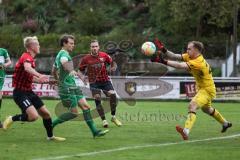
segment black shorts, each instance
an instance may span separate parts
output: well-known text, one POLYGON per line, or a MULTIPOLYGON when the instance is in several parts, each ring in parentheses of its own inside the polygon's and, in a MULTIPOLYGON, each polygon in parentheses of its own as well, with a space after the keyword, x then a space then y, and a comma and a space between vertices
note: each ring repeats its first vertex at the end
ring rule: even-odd
POLYGON ((13 91, 13 97, 15 102, 19 107, 22 111, 24 113, 25 113, 27 108, 32 105, 37 109, 37 110, 41 108, 44 104, 40 98, 32 91, 23 91, 15 89, 13 91))
POLYGON ((90 84, 90 90, 91 90, 93 95, 98 94, 102 93, 100 92, 103 91, 103 92, 107 97, 107 92, 111 90, 114 90, 112 83, 109 81, 105 81, 107 82, 98 82, 90 84))

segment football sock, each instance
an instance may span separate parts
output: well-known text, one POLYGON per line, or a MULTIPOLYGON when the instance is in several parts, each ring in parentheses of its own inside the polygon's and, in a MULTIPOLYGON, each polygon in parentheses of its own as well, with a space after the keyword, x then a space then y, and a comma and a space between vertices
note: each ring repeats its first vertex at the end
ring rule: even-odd
POLYGON ((111 115, 115 115, 116 113, 117 101, 116 94, 111 94, 110 97, 110 103, 111 111, 111 115))
POLYGON ((85 120, 93 135, 98 131, 93 121, 90 113, 90 109, 86 109, 88 110, 83 110, 83 115, 85 120))
POLYGON ((53 120, 52 125, 54 127, 57 125, 66 121, 68 121, 77 117, 77 115, 76 114, 71 112, 66 112, 68 113, 65 113, 61 115, 55 119, 53 120))
POLYGON ((101 104, 101 100, 97 100, 95 99, 96 108, 98 113, 102 120, 105 120, 106 119, 105 116, 104 110, 101 104))
POLYGON ((188 135, 190 131, 188 128, 184 128, 183 131, 186 135, 188 135))
POLYGON ((213 113, 210 115, 213 117, 220 123, 223 124, 227 122, 223 116, 217 111, 219 110, 214 109, 213 113))
POLYGON ((24 113, 23 114, 19 114, 12 117, 12 120, 15 121, 28 121, 28 115, 24 113))
POLYGON ((185 130, 189 133, 192 127, 195 122, 196 118, 196 113, 194 112, 189 112, 187 117, 187 121, 186 119, 184 128, 188 129, 189 130, 185 130))
POLYGON ((47 119, 43 119, 43 123, 45 128, 47 132, 47 136, 49 137, 53 137, 53 131, 52 122, 51 118, 47 119))

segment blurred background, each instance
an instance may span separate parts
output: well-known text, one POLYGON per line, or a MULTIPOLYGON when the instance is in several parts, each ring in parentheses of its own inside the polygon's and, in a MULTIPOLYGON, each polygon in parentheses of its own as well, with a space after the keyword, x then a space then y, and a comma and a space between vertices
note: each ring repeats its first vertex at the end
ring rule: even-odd
MULTIPOLYGON (((240 17, 238 7, 240 0, 197 0, 156 0, 79 0, 0 0, 0 47, 8 50, 10 55, 14 62, 21 55, 24 50, 22 40, 24 36, 34 35, 38 36, 41 47, 39 70, 48 73, 56 54, 60 48, 58 44, 58 40, 61 34, 67 33, 72 34, 76 37, 76 47, 74 51, 73 56, 83 55, 89 52, 89 44, 91 39, 99 39, 102 50, 106 51, 116 59, 119 66, 120 66, 117 75, 124 75, 122 65, 127 62, 148 62, 150 58, 143 55, 140 50, 142 43, 146 41, 151 41, 157 37, 165 44, 168 49, 180 54, 184 52, 188 41, 195 40, 202 41, 205 46, 205 51, 204 56, 213 67, 213 75, 217 77, 234 77, 239 76, 239 57, 240 51, 237 47, 239 39, 237 36, 240 31, 239 25, 240 17)), ((188 75, 188 73, 169 69, 168 76, 188 75)), ((12 72, 14 63, 8 72, 12 72)))

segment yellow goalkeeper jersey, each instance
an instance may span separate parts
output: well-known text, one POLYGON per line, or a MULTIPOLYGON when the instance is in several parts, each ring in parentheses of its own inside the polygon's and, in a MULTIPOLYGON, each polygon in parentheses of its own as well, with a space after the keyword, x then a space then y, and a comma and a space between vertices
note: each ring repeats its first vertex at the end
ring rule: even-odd
POLYGON ((210 65, 209 65, 203 57, 204 56, 200 55, 196 58, 195 59, 191 59, 187 53, 183 53, 185 54, 182 54, 183 61, 185 61, 189 67, 190 68, 190 72, 193 76, 195 78, 197 87, 198 89, 212 87, 213 90, 215 87, 215 85, 213 79, 210 65))

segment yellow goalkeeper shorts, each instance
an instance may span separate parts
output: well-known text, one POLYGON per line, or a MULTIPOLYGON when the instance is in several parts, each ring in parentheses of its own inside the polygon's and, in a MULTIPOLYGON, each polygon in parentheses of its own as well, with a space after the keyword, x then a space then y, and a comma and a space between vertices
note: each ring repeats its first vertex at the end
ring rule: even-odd
POLYGON ((197 102, 198 107, 202 108, 203 107, 210 107, 211 105, 212 100, 215 98, 216 94, 216 92, 215 87, 210 87, 208 88, 202 88, 198 90, 196 95, 193 97, 192 102, 193 100, 196 104, 197 102))

